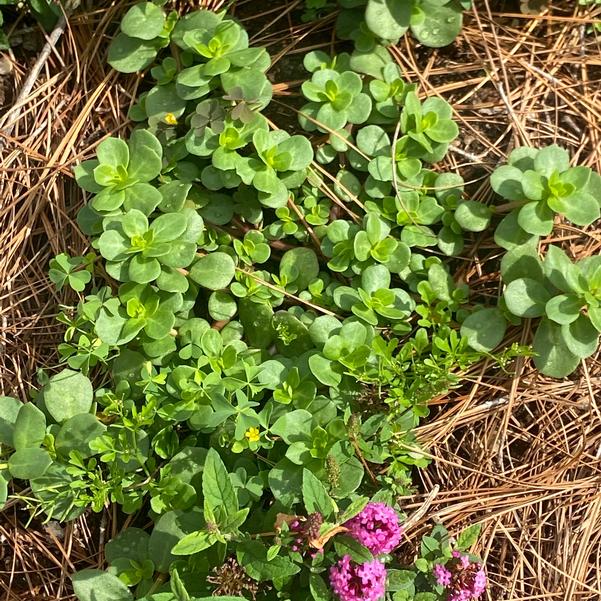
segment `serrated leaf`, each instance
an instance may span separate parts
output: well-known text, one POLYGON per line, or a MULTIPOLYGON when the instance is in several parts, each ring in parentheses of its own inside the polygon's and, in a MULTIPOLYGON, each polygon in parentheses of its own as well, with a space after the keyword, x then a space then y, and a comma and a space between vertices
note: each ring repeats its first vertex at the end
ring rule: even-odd
POLYGON ((309 513, 320 512, 325 520, 334 512, 334 504, 322 482, 309 470, 303 469, 303 483, 302 488, 303 496, 303 500, 305 507, 309 513))
POLYGON ((205 510, 205 514, 212 513, 217 519, 219 524, 223 524, 230 518, 235 515, 238 510, 238 502, 237 497, 226 468, 218 452, 214 449, 210 449, 207 454, 204 467, 202 479, 202 487, 204 498, 205 510))
POLYGON ((192 555, 211 547, 218 541, 214 533, 204 530, 201 531, 194 532, 185 536, 175 545, 171 551, 172 555, 183 556, 192 555))
POLYGON ((457 538, 457 546, 459 550, 465 551, 470 549, 477 540, 480 534, 481 530, 481 524, 472 524, 461 532, 457 538))
POLYGON ((338 555, 342 557, 346 555, 349 555, 353 561, 360 564, 368 562, 373 560, 373 555, 366 547, 350 536, 343 535, 334 537, 334 546, 338 555))

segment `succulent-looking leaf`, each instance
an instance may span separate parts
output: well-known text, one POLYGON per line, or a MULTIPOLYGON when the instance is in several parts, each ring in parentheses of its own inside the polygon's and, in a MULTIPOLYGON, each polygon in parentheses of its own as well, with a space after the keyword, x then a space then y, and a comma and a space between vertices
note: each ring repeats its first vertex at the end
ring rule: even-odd
POLYGON ((538 327, 533 342, 534 351, 538 354, 534 357, 534 362, 537 368, 544 374, 552 377, 561 378, 567 376, 575 370, 581 360, 570 351, 566 344, 562 335, 561 326, 543 317, 538 327))
POLYGON ((506 322, 500 310, 495 308, 487 308, 476 311, 466 318, 461 327, 461 335, 467 338, 469 345, 475 350, 483 352, 490 352, 502 342, 505 334, 506 322))

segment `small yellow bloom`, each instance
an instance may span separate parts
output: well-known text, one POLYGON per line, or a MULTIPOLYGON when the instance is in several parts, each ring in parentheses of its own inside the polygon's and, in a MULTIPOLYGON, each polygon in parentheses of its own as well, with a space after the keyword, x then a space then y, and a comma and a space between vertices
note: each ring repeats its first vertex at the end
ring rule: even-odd
POLYGON ((245 432, 245 436, 248 440, 250 442, 258 442, 260 439, 260 433, 259 429, 255 427, 251 427, 245 432))
POLYGON ((178 123, 176 116, 172 113, 167 113, 164 117, 164 122, 168 124, 169 125, 177 125, 178 123))

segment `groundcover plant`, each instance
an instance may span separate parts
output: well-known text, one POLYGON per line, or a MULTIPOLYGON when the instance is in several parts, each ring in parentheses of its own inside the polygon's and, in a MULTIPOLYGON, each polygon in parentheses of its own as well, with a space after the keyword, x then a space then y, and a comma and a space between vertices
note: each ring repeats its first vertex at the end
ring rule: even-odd
POLYGON ((599 217, 600 177, 588 168, 573 167, 562 148, 519 148, 490 177, 497 201, 490 206, 465 197, 462 177, 436 168, 459 133, 449 105, 440 98, 421 98, 373 35, 369 47, 333 56, 315 50, 303 57, 307 73, 298 121, 307 134, 289 135, 264 116, 272 97, 266 49, 249 47, 247 31, 223 13, 196 11, 181 17, 149 2, 130 8, 109 50, 109 63, 123 73, 147 69, 148 85, 129 114, 136 125, 128 139, 108 137, 98 145, 96 158, 76 167, 77 182, 90 196, 78 219, 94 250, 84 257, 57 256, 50 264, 50 277, 59 289, 67 285, 80 295, 77 307, 63 307, 63 370, 43 380, 31 403, 3 397, 0 407, 0 502, 6 501, 10 479, 28 482, 31 491, 20 498, 44 519, 71 520, 90 509, 99 512, 110 503, 141 518, 106 545, 107 570, 85 570, 72 576, 79 601, 184 601, 208 598, 263 599, 466 601, 482 596, 487 580, 481 560, 470 553, 480 529, 472 524, 452 538, 441 524, 422 539, 417 558, 408 566, 396 550, 407 538, 397 497, 412 491, 412 471, 429 463, 411 431, 428 413, 428 400, 460 382, 461 371, 485 357, 503 366, 529 348, 499 349, 507 324, 540 317, 534 340, 535 363, 547 375, 564 376, 595 350, 601 328, 601 263, 594 258, 574 263, 559 247, 549 246, 540 258, 540 237, 549 234, 557 217, 585 226, 599 217), (495 242, 506 252, 500 265, 506 289, 497 306, 480 306, 465 284, 455 281, 448 265, 472 237, 496 224, 495 242))

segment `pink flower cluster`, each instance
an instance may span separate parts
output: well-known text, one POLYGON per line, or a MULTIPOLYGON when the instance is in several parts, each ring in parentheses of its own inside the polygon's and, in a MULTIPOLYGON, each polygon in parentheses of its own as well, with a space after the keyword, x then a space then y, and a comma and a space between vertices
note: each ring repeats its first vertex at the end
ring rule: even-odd
MULTIPOLYGON (((330 584, 334 592, 341 601, 377 601, 384 597, 385 593, 387 574, 385 566, 377 559, 361 564, 353 563, 350 556, 346 555, 330 569, 330 584)), ((359 514, 344 524, 351 536, 371 551, 375 555, 389 553, 400 543, 402 532, 398 517, 393 508, 383 503, 368 503, 359 514)))
POLYGON ((436 583, 448 589, 447 601, 473 601, 479 598, 486 589, 487 581, 486 575, 484 569, 480 563, 470 561, 469 556, 458 551, 453 551, 451 560, 445 565, 436 564, 433 571, 436 583))
POLYGON ((375 555, 389 553, 399 545, 403 530, 399 523, 398 515, 393 508, 383 503, 373 502, 367 504, 363 510, 356 516, 344 524, 350 535, 367 548, 375 555))
POLYGON ((384 597, 385 591, 387 574, 385 566, 379 561, 375 560, 361 564, 352 563, 350 556, 346 555, 330 568, 330 584, 334 592, 341 601, 377 601, 384 597))

